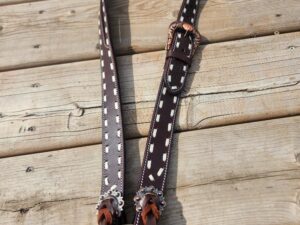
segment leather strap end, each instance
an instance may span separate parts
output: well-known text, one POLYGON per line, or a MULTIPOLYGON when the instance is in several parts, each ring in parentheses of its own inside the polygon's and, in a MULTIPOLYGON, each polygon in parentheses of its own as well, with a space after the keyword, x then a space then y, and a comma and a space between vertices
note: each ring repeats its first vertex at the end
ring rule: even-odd
POLYGON ((142 220, 144 225, 156 225, 158 220, 159 220, 160 214, 158 209, 156 205, 154 204, 147 204, 143 209, 143 210, 141 214, 142 220))
POLYGON ((98 211, 97 217, 98 225, 112 225, 113 219, 113 218, 110 211, 106 208, 103 208, 99 210, 98 211))

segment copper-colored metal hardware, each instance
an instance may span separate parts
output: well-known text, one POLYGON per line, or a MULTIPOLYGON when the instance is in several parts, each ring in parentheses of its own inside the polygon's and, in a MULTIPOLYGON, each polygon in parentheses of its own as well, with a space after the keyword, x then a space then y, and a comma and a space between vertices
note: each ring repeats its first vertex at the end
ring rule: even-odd
POLYGON ((177 29, 181 29, 187 32, 186 33, 186 34, 189 33, 193 34, 194 38, 193 48, 192 50, 191 57, 194 54, 198 46, 200 45, 201 37, 200 33, 197 31, 193 25, 185 22, 180 22, 176 21, 172 23, 171 23, 169 27, 168 38, 167 44, 166 46, 166 50, 169 50, 171 47, 175 32, 177 29))

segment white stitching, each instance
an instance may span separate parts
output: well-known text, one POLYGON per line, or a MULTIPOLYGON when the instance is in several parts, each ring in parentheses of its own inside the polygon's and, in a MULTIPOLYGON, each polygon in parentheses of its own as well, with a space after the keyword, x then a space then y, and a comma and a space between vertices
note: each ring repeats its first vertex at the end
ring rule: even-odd
POLYGON ((168 125, 168 131, 171 131, 172 125, 170 122, 168 125))
POLYGON ((159 113, 156 117, 156 122, 159 122, 160 120, 160 115, 159 113))
POLYGON ((155 180, 152 174, 151 175, 150 173, 149 178, 151 181, 155 181, 155 180))
POLYGON ((170 113, 170 116, 173 117, 175 112, 173 108, 170 113))
POLYGON ((108 186, 109 184, 108 177, 106 177, 105 180, 105 185, 108 186))
POLYGON ((157 133, 157 129, 154 129, 153 132, 153 137, 155 138, 157 133))
POLYGON ((163 162, 165 162, 167 158, 167 154, 165 152, 163 155, 163 162))
POLYGON ((160 177, 164 170, 164 168, 160 168, 157 173, 157 176, 160 177))
POLYGON ((173 101, 174 105, 176 103, 178 98, 176 97, 178 96, 174 96, 173 101))
MULTIPOLYGON (((168 167, 165 168, 166 170, 164 174, 163 180, 161 188, 161 190, 164 190, 164 186, 166 181, 167 171, 168 167)), ((172 129, 170 133, 170 139, 172 140, 174 132, 173 134, 172 130, 174 129, 174 125, 176 121, 175 118, 175 116, 172 121, 172 129)), ((167 166, 168 164, 170 153, 170 149, 171 145, 169 145, 166 158, 165 161, 167 166)), ((176 105, 175 106, 176 111, 178 108, 179 102, 178 100, 176 105)))
POLYGON ((159 108, 162 108, 163 106, 163 100, 161 100, 159 104, 159 108))
POLYGON ((149 149, 150 153, 153 153, 154 148, 154 144, 151 144, 149 149))
POLYGON ((169 142, 170 142, 169 138, 166 138, 165 145, 165 147, 168 147, 169 146, 169 142))
POLYGON ((147 164, 147 168, 150 169, 151 169, 151 167, 152 161, 150 160, 148 160, 147 164))
POLYGON ((182 76, 180 82, 183 83, 184 83, 185 78, 186 77, 182 76))

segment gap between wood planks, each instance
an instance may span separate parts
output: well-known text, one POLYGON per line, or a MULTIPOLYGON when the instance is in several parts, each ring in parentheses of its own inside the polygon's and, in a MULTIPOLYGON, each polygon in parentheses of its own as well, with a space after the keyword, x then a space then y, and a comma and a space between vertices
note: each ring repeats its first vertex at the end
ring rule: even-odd
MULTIPOLYGON (((167 190, 167 198, 171 201, 163 217, 162 224, 173 224, 178 218, 182 225, 184 217, 191 224, 199 224, 218 225, 222 219, 222 224, 236 224, 237 219, 247 225, 258 224, 262 225, 275 224, 294 224, 293 220, 299 222, 299 210, 294 210, 299 204, 299 171, 300 153, 298 148, 299 144, 299 132, 300 116, 280 119, 194 131, 183 132, 175 135, 174 153, 170 166, 167 190)), ((21 156, 0 160, 1 179, 0 190, 3 194, 0 200, 1 209, 0 214, 2 219, 0 223, 21 225, 25 216, 28 224, 40 224, 42 220, 44 225, 61 224, 71 225, 77 220, 78 224, 92 224, 94 210, 100 185, 100 180, 95 178, 101 174, 101 145, 94 145, 68 150, 34 154, 29 156, 21 156), (69 215, 79 215, 76 219, 69 215), (84 177, 84 181, 78 177, 84 177), (18 198, 15 197, 18 192, 18 198)), ((146 138, 127 141, 128 171, 137 171, 140 167, 143 152, 146 142, 146 138)), ((137 175, 129 174, 126 180, 126 196, 127 202, 131 202, 137 181, 137 175)), ((132 205, 127 204, 126 208, 132 218, 132 205)))
MULTIPOLYGON (((8 69, 0 70, 0 73, 3 72, 15 71, 20 70, 34 68, 49 66, 64 64, 80 62, 95 60, 100 59, 100 55, 98 56, 94 56, 83 58, 65 60, 55 61, 49 63, 43 64, 44 63, 34 65, 22 66, 8 69)), ((208 42, 201 44, 199 48, 204 47, 211 44, 224 43, 228 42, 237 41, 256 38, 281 35, 300 31, 299 29, 294 29, 296 30, 291 30, 288 32, 283 32, 278 34, 270 33, 271 34, 258 35, 255 37, 251 38, 247 37, 243 37, 235 39, 229 39, 221 41, 209 42, 208 42)), ((164 48, 159 48, 150 50, 144 51, 142 51, 135 53, 130 54, 126 53, 122 53, 115 55, 118 57, 134 55, 142 54, 146 53, 150 53, 164 50, 164 48)), ((100 66, 100 62, 99 60, 99 64, 100 66)))
MULTIPOLYGON (((0 8, 0 18, 2 29, 0 33, 0 51, 6 56, 0 60, 0 70, 7 71, 12 69, 25 68, 46 65, 51 65, 62 62, 75 62, 83 60, 98 58, 98 52, 95 47, 98 43, 97 18, 99 1, 89 0, 84 2, 77 0, 68 0, 61 2, 57 0, 34 2, 29 6, 29 4, 7 6, 0 8), (17 17, 10 17, 16 13, 17 17), (11 40, 16 41, 13 45, 11 40)), ((216 4, 213 0, 201 1, 201 10, 199 24, 200 31, 203 35, 204 43, 214 43, 231 40, 236 40, 251 37, 268 35, 277 32, 282 33, 299 30, 299 18, 297 12, 299 5, 292 0, 283 1, 275 0, 245 1, 226 1, 216 4)), ((110 6, 112 29, 112 35, 117 55, 126 55, 130 53, 146 52, 163 49, 166 41, 167 27, 176 17, 177 12, 181 4, 181 0, 167 1, 169 0, 137 2, 133 0, 121 1, 112 1, 110 6)))

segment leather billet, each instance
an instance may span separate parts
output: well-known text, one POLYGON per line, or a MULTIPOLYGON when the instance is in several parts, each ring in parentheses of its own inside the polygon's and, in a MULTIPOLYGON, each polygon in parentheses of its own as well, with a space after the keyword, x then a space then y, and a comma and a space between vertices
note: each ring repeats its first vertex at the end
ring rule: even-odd
POLYGON ((121 219, 124 203, 123 197, 124 191, 124 139, 122 121, 121 104, 117 68, 110 36, 106 2, 105 0, 100 0, 99 25, 99 37, 100 54, 101 58, 100 62, 101 66, 102 88, 102 169, 102 186, 99 201, 97 205, 98 215, 98 225, 117 225, 121 224, 121 219))
MULTIPOLYGON (((137 192, 134 198, 136 213, 134 221, 134 225, 156 225, 167 203, 164 197, 164 193, 166 185, 168 169, 171 159, 174 128, 180 97, 185 85, 194 54, 200 43, 200 35, 195 28, 199 6, 199 0, 184 0, 181 7, 177 20, 171 24, 167 35, 166 52, 166 56, 163 73, 159 88, 150 126, 137 192)), ((100 198, 97 206, 98 214, 98 225, 120 225, 124 202, 122 198, 124 191, 124 145, 121 110, 117 69, 114 57, 109 31, 108 17, 106 10, 106 0, 100 0, 99 28, 102 75, 102 89, 103 99, 102 103, 103 123, 102 141, 103 153, 103 164, 102 185, 100 198)))

